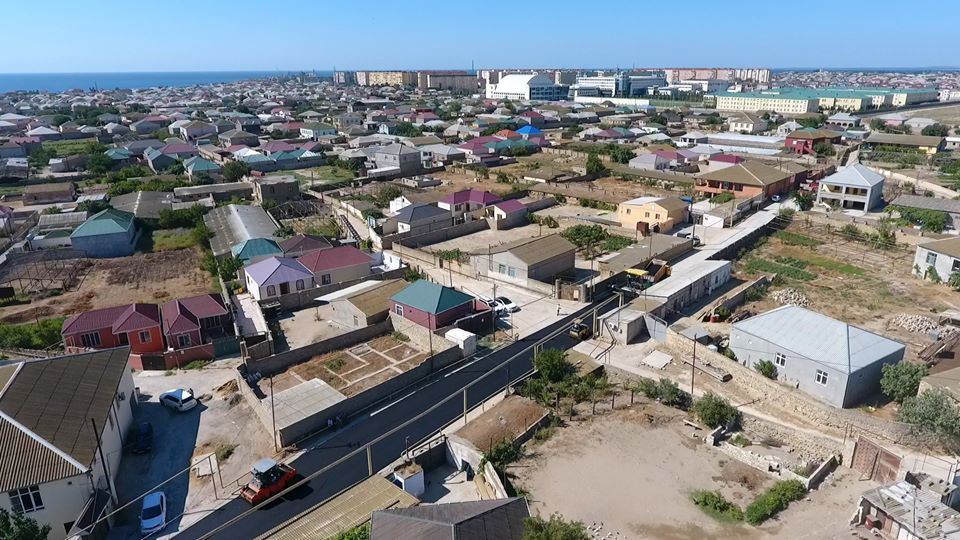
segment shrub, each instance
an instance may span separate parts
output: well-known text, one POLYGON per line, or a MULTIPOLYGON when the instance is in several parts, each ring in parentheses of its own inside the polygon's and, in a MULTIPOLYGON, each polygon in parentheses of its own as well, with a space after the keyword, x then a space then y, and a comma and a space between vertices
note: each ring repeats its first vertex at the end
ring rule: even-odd
POLYGON ((17 325, 0 323, 0 347, 5 348, 40 349, 44 349, 59 344, 61 340, 60 332, 65 318, 44 319, 36 323, 28 323, 17 325))
POLYGON ((709 392, 693 403, 692 411, 697 418, 705 424, 712 428, 735 425, 739 422, 740 414, 738 410, 734 407, 725 399, 715 394, 709 392))
POLYGON ((778 374, 776 366, 769 360, 760 360, 754 366, 755 370, 761 374, 765 377, 769 379, 776 379, 778 374))
POLYGON ((685 410, 690 407, 691 398, 690 394, 680 389, 676 383, 667 379, 661 378, 658 383, 657 394, 658 399, 665 405, 685 410))
POLYGON ((934 390, 927 390, 914 397, 909 397, 905 399, 898 412, 897 419, 902 422, 911 424, 916 432, 936 439, 947 447, 955 447, 960 439, 960 417, 953 400, 942 390, 936 389, 934 390))
POLYGON ((802 483, 797 480, 787 480, 777 482, 766 492, 753 501, 746 509, 745 516, 747 522, 754 525, 758 525, 771 518, 787 508, 791 502, 802 499, 806 492, 802 483))
POLYGON ((743 512, 739 507, 725 498, 722 494, 717 491, 705 490, 698 490, 691 493, 691 499, 693 503, 709 516, 722 521, 729 521, 738 522, 743 520, 743 512))
POLYGON ((221 443, 223 444, 218 444, 215 450, 215 455, 219 463, 222 463, 228 459, 233 454, 235 449, 237 445, 233 444, 221 443))
POLYGON ((522 540, 588 540, 592 537, 581 522, 575 521, 567 521, 557 514, 552 514, 547 521, 539 516, 529 517, 524 519, 524 528, 522 540))
POLYGON ((576 374, 576 367, 568 360, 565 352, 559 349, 545 349, 535 357, 533 363, 539 374, 543 378, 547 381, 553 383, 558 383, 568 379, 576 374))
POLYGON ((881 389, 886 396, 899 403, 903 403, 905 399, 916 396, 921 379, 927 375, 928 369, 926 365, 908 362, 902 362, 895 364, 887 364, 882 366, 881 389))
POLYGON ((822 244, 822 242, 808 236, 788 231, 779 231, 773 235, 787 245, 794 245, 806 247, 815 247, 822 244))
POLYGON ((736 433, 730 440, 731 444, 741 447, 745 447, 751 445, 751 441, 741 433, 736 433))
POLYGON ((395 331, 392 333, 392 337, 396 340, 402 342, 408 342, 410 338, 405 334, 399 331, 395 331))

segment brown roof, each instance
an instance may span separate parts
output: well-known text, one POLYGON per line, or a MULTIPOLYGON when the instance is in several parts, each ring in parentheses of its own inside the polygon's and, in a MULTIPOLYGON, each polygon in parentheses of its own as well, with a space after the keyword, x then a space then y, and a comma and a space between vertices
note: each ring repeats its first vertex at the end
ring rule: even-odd
POLYGON ((91 427, 91 417, 96 421, 99 429, 103 429, 107 415, 115 399, 121 379, 127 371, 129 348, 124 347, 88 353, 22 362, 18 372, 0 396, 0 412, 7 416, 0 433, 0 486, 11 486, 27 478, 22 470, 30 469, 31 484, 55 480, 78 472, 78 466, 89 467, 96 453, 96 438, 91 427), (27 447, 47 449, 36 453, 21 453, 27 447), (49 452, 60 454, 60 458, 54 458, 49 452), (67 468, 64 461, 73 463, 67 468), (35 442, 28 441, 25 437, 33 438, 35 442), (9 456, 19 456, 16 461, 9 456))
POLYGON ((919 245, 919 247, 955 258, 960 258, 960 238, 945 238, 947 239, 936 240, 919 245))
POLYGON ((790 177, 791 175, 761 162, 753 160, 748 160, 738 164, 701 175, 700 179, 722 182, 728 182, 761 187, 774 184, 790 177))
POLYGON ((573 253, 577 247, 559 234, 551 234, 546 236, 530 238, 503 244, 493 248, 488 252, 495 253, 509 252, 528 265, 532 265, 568 252, 573 253))
POLYGON ((786 137, 792 139, 815 140, 840 138, 841 134, 837 132, 820 129, 802 129, 791 132, 786 137))
POLYGON ((73 190, 73 184, 69 182, 64 183, 46 183, 29 185, 24 188, 24 193, 30 194, 39 193, 62 192, 73 190))
POLYGON ((874 131, 869 134, 864 142, 876 144, 884 144, 925 147, 938 147, 943 143, 943 138, 934 136, 911 135, 893 134, 874 131))
POLYGON ((669 211, 680 210, 687 208, 688 203, 684 201, 678 197, 668 197, 657 200, 653 203, 669 211))
POLYGON ((358 292, 344 298, 367 316, 372 316, 389 310, 391 297, 407 286, 407 282, 399 279, 385 281, 375 287, 358 292))

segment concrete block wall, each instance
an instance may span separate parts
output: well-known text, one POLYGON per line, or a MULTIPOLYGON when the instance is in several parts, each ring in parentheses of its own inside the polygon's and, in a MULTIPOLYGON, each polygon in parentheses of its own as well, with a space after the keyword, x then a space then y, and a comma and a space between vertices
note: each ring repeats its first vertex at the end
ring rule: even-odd
POLYGON ((259 372, 266 377, 281 372, 294 365, 298 364, 318 355, 364 342, 392 331, 392 325, 388 319, 379 323, 349 332, 315 343, 256 360, 251 359, 247 362, 250 372, 259 372))

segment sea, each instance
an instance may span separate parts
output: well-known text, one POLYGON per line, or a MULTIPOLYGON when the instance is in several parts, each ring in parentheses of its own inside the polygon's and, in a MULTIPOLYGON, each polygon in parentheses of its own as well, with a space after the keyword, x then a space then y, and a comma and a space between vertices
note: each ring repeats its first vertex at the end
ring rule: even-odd
POLYGON ((136 89, 163 86, 183 87, 188 86, 285 76, 290 76, 306 73, 322 77, 332 77, 332 71, 191 71, 187 72, 126 72, 102 73, 0 73, 0 93, 19 91, 37 91, 60 92, 73 89, 89 90, 94 88, 101 89, 136 89))

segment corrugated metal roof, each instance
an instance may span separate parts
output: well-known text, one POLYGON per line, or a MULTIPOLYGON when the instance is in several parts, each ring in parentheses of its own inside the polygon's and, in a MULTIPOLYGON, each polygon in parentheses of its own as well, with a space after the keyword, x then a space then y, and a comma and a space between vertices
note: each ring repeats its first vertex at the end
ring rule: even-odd
POLYGON ((5 492, 22 487, 34 485, 82 473, 83 469, 7 415, 0 412, 0 451, 3 455, 0 465, 0 490, 5 492))
POLYGON ((455 289, 423 280, 418 280, 392 296, 392 300, 398 303, 412 307, 431 314, 438 314, 443 313, 453 308, 472 301, 473 297, 455 289))
POLYGON ((524 498, 509 498, 504 499, 425 505, 401 509, 376 511, 372 514, 371 540, 392 540, 404 538, 414 538, 426 540, 521 540, 524 529, 524 520, 530 515, 524 498))
POLYGON ((231 247, 243 241, 254 238, 273 238, 277 230, 277 225, 271 216, 259 206, 237 205, 232 204, 214 209, 204 216, 204 222, 214 235, 211 241, 211 248, 215 256, 219 256, 230 252, 231 247))
POLYGON ((497 253, 508 252, 528 265, 534 265, 540 262, 568 253, 573 253, 577 249, 574 245, 559 234, 552 234, 547 236, 524 239, 514 242, 500 245, 491 249, 489 253, 497 253))

